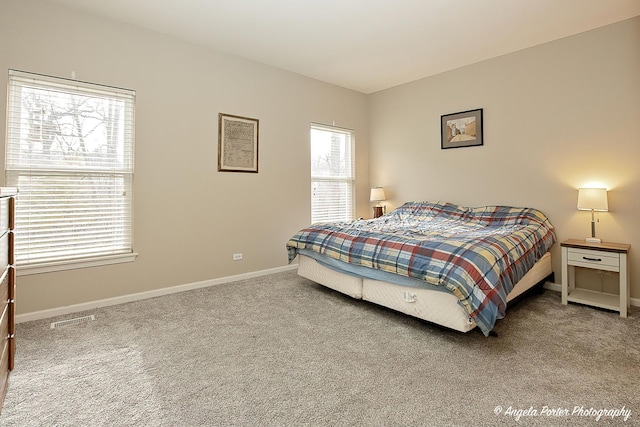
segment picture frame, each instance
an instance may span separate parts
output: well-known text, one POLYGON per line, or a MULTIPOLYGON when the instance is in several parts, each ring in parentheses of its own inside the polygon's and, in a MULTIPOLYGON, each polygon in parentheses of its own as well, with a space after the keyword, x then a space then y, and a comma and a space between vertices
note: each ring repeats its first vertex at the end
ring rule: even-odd
POLYGON ((252 118, 223 113, 219 113, 218 118, 218 171, 225 172, 239 172, 258 173, 259 120, 252 118))
POLYGON ((464 147, 479 146, 483 146, 483 109, 481 108, 441 116, 441 149, 459 148, 464 147))

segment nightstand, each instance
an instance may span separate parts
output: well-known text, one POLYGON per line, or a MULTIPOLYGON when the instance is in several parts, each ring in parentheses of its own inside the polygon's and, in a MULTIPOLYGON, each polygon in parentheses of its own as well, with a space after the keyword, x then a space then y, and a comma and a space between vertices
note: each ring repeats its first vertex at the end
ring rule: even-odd
POLYGON ((627 255, 630 248, 630 244, 610 243, 606 242, 598 243, 588 243, 583 240, 570 239, 561 242, 562 256, 562 304, 566 305, 569 301, 621 312, 620 317, 627 317, 627 311, 629 306, 630 282, 627 266, 627 255), (575 278, 575 267, 580 267, 615 272, 619 272, 619 285, 620 291, 619 295, 603 293, 576 287, 575 278))

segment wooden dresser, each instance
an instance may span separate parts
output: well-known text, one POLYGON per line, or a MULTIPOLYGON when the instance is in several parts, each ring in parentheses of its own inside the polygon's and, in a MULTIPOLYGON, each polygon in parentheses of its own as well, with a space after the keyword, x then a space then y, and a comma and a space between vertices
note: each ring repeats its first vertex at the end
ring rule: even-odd
POLYGON ((0 349, 1 353, 0 366, 0 411, 1 411, 8 385, 9 373, 13 368, 14 364, 15 344, 15 278, 14 239, 14 217, 16 188, 0 187, 0 194, 0 310, 1 314, 0 323, 0 349))

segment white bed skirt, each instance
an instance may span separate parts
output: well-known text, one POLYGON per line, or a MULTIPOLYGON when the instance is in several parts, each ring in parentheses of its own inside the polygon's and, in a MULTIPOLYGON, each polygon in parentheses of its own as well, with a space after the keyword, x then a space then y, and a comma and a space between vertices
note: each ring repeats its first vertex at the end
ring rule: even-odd
MULTIPOLYGON (((458 303, 458 299, 454 295, 447 292, 428 289, 409 287, 371 279, 358 277, 342 273, 324 266, 312 258, 299 254, 298 274, 313 281, 357 299, 362 299, 428 321, 462 332, 466 332, 474 328, 476 324, 458 303)), ((510 301, 546 278, 552 273, 550 253, 546 253, 526 274, 514 287, 506 299, 510 301)))

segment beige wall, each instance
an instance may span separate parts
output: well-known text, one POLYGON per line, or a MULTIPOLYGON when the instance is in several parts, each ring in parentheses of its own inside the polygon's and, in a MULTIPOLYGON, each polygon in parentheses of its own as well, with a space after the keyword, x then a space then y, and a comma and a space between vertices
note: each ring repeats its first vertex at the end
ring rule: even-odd
MULTIPOLYGON (((366 215, 368 207, 368 158, 365 95, 236 57, 221 54, 159 34, 105 20, 88 17, 55 5, 29 0, 3 0, 0 4, 0 129, 5 129, 7 69, 11 68, 68 78, 74 70, 78 79, 136 90, 136 156, 134 185, 135 249, 140 255, 134 263, 19 277, 17 307, 19 314, 145 291, 284 266, 288 263, 285 245, 291 235, 310 221, 309 132, 311 122, 331 123, 356 130, 359 215, 366 215), (222 112, 260 119, 259 174, 217 172, 217 115, 222 112), (232 261, 232 253, 244 253, 244 261, 232 261)), ((0 152, 4 153, 4 138, 2 134, 0 152)))
MULTIPOLYGON (((5 129, 6 69, 11 68, 64 77, 75 71, 78 79, 136 89, 135 249, 140 255, 134 263, 18 277, 18 310, 20 314, 283 266, 286 262, 285 240, 310 221, 308 134, 310 122, 331 123, 356 130, 358 216, 370 217, 369 184, 384 186, 392 208, 408 200, 445 200, 465 205, 502 204, 535 206, 547 213, 556 227, 560 240, 589 234, 589 213, 575 211, 577 187, 595 179, 609 186, 610 213, 599 214, 598 234, 605 240, 631 243, 632 296, 640 299, 640 234, 635 217, 640 210, 640 143, 636 130, 640 112, 640 17, 635 19, 453 71, 367 96, 243 59, 214 52, 163 35, 88 16, 36 0, 3 0, 0 4, 0 129, 5 129), (217 173, 217 116, 220 112, 260 118, 260 174, 217 173), (485 146, 440 151, 440 114, 484 107, 485 146), (234 252, 244 252, 244 260, 236 263, 230 258, 234 252)), ((554 249, 554 268, 559 282, 560 264, 558 245, 554 249)), ((611 278, 605 277, 605 287, 612 287, 611 278)))
MULTIPOLYGON (((547 214, 557 229, 558 239, 583 238, 590 234, 590 213, 576 211, 577 188, 597 180, 609 188, 610 212, 599 214, 598 235, 602 240, 631 243, 630 262, 632 297, 640 299, 640 137, 638 131, 640 116, 640 17, 376 93, 369 97, 370 118, 371 184, 384 186, 390 205, 397 206, 407 200, 443 200, 469 206, 496 204, 537 207, 547 214), (484 108, 484 146, 444 150, 440 150, 440 115, 477 108, 484 108)), ((552 251, 556 282, 561 283, 559 244, 552 251)), ((604 276, 604 290, 617 290, 615 277, 604 276)), ((600 277, 593 276, 585 278, 594 286, 600 287, 600 277)))

